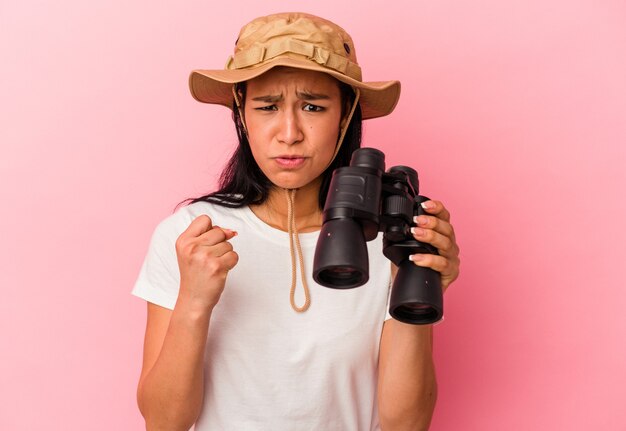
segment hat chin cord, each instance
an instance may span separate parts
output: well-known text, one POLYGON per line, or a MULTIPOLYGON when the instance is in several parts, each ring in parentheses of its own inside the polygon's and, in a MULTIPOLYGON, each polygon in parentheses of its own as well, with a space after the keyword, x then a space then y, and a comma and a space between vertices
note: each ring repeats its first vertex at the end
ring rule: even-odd
MULTIPOLYGON (((289 189, 283 188, 287 199, 288 215, 288 229, 290 248, 292 274, 292 278, 290 292, 290 303, 293 310, 297 312, 305 312, 309 308, 311 303, 310 294, 305 274, 304 261, 295 220, 295 196, 298 189, 289 189), (298 306, 295 301, 296 282, 297 278, 296 253, 298 257, 302 283, 305 297, 305 301, 302 306, 298 306), (294 253, 294 241, 296 250, 294 253)), ((355 87, 355 99, 352 105, 349 115, 343 123, 340 135, 337 142, 334 154, 324 171, 332 164, 338 153, 347 131, 360 97, 360 90, 355 87)), ((245 133, 248 137, 248 133, 243 114, 239 97, 233 84, 232 90, 235 101, 245 133)))
POLYGON ((310 294, 305 275, 304 261, 295 220, 294 208, 295 204, 295 196, 298 189, 283 189, 285 192, 288 204, 288 229, 290 248, 292 274, 292 278, 290 292, 290 303, 292 308, 297 312, 305 312, 310 306, 310 294), (295 258, 295 254, 297 254, 300 266, 300 270, 305 299, 303 306, 298 306, 295 302, 295 296, 297 273, 295 258), (295 237, 296 252, 294 254, 294 239, 295 237))

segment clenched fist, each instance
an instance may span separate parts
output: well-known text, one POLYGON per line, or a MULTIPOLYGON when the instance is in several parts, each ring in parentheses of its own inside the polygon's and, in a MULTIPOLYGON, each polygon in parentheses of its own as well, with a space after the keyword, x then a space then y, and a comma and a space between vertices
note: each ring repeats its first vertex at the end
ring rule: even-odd
POLYGON ((176 251, 180 274, 180 283, 179 300, 184 300, 197 309, 211 310, 218 302, 224 287, 228 272, 237 264, 239 257, 228 240, 232 239, 237 233, 228 229, 213 226, 210 216, 202 215, 195 218, 184 232, 183 231, 176 241, 176 251))

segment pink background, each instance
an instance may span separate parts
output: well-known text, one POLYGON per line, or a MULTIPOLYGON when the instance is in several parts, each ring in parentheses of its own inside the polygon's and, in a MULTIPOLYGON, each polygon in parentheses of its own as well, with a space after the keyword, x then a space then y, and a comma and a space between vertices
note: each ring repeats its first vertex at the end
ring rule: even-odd
POLYGON ((436 360, 441 391, 431 430, 626 430, 626 337, 624 265, 626 162, 626 5, 623 1, 537 0, 309 2, 300 8, 291 1, 234 1, 217 8, 210 1, 100 1, 0 2, 0 136, 1 260, 0 283, 0 430, 123 430, 144 429, 135 402, 145 320, 145 303, 129 295, 155 226, 183 199, 210 191, 236 139, 227 109, 196 103, 187 90, 187 75, 192 68, 222 68, 242 25, 255 16, 299 8, 341 23, 353 35, 366 80, 401 79, 403 86, 402 98, 393 116, 366 123, 364 143, 387 152, 388 166, 407 163, 419 169, 423 193, 442 200, 450 208, 462 251, 462 275, 446 294, 446 322, 436 327, 436 360))

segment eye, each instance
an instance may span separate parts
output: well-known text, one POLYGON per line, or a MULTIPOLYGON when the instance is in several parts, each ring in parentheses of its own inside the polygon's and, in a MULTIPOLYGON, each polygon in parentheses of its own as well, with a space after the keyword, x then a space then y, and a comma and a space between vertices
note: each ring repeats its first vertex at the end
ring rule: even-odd
POLYGON ((325 110, 325 108, 323 107, 311 104, 306 104, 303 109, 308 112, 320 112, 325 110))
POLYGON ((266 105, 268 106, 262 106, 257 108, 253 108, 256 110, 263 111, 273 111, 277 109, 276 105, 266 105))

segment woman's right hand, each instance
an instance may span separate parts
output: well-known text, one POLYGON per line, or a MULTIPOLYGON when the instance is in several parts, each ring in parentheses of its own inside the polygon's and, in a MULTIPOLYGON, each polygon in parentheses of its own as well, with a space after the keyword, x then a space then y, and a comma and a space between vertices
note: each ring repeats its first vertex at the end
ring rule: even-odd
POLYGON ((224 287, 228 272, 238 263, 238 256, 229 242, 237 233, 231 230, 212 225, 212 219, 206 215, 202 215, 195 218, 184 232, 183 231, 176 241, 176 251, 180 274, 180 289, 178 299, 185 301, 195 309, 211 311, 218 302, 224 287))

